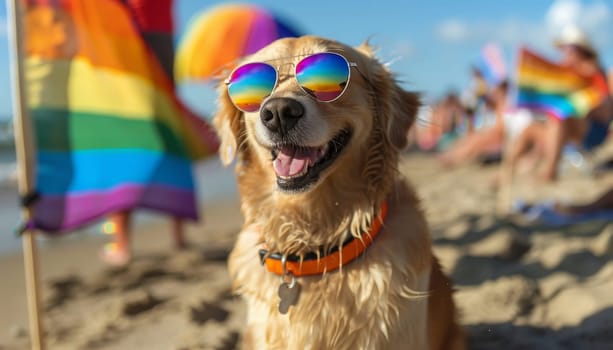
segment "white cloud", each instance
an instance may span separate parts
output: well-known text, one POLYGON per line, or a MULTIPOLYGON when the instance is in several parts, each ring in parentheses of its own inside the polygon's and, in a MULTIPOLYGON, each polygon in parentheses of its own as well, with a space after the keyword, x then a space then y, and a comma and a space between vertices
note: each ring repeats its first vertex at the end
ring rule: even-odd
POLYGON ((596 29, 610 23, 612 17, 611 10, 607 4, 601 1, 589 4, 584 4, 576 0, 556 0, 550 7, 545 16, 545 22, 550 29, 555 30, 559 30, 565 26, 574 25, 582 27, 585 29, 596 29))
POLYGON ((558 29, 562 28, 571 24, 575 24, 578 20, 581 9, 581 2, 574 0, 560 0, 553 3, 545 15, 545 21, 548 26, 553 29, 558 29))
POLYGON ((550 7, 545 16, 545 24, 548 32, 553 36, 565 27, 570 26, 575 26, 580 28, 587 33, 598 47, 607 47, 613 44, 613 15, 611 7, 605 1, 600 1, 588 4, 581 3, 577 0, 556 0, 550 7))
POLYGON ((496 41, 504 45, 516 45, 521 43, 545 47, 550 46, 553 38, 566 26, 574 25, 584 30, 592 39, 597 47, 605 49, 613 45, 613 9, 610 4, 602 0, 586 4, 576 0, 555 0, 545 13, 541 21, 530 21, 515 17, 510 17, 499 21, 479 22, 456 19, 448 19, 440 22, 436 29, 436 34, 440 40, 451 43, 481 43, 491 41, 496 41))
POLYGON ((408 57, 413 55, 415 51, 415 47, 414 46, 410 41, 406 40, 399 40, 393 47, 393 52, 404 57, 408 57))
POLYGON ((469 24, 465 22, 458 19, 450 19, 444 21, 440 23, 436 29, 437 34, 443 41, 458 42, 468 40, 470 36, 469 24))
POLYGON ((543 39, 542 26, 532 23, 512 18, 495 22, 472 22, 455 19, 441 22, 436 29, 436 33, 441 40, 452 43, 479 43, 492 41, 496 41, 505 44, 514 45, 523 41, 526 37, 526 33, 530 33, 530 42, 541 42, 543 39))

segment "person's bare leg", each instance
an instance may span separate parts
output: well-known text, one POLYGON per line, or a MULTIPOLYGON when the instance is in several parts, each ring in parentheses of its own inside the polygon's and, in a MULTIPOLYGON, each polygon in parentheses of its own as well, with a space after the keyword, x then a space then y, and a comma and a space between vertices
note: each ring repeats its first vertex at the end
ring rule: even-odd
POLYGON ((540 180, 547 182, 551 182, 557 180, 558 174, 558 167, 561 156, 562 149, 565 143, 564 125, 562 121, 557 121, 551 120, 547 122, 547 126, 543 135, 544 148, 544 162, 542 171, 540 174, 540 180))
POLYGON ((540 123, 533 123, 528 126, 519 134, 514 142, 509 146, 508 159, 512 168, 515 168, 519 160, 527 154, 529 154, 536 144, 537 145, 539 143, 539 139, 542 138, 543 132, 543 125, 540 123))
POLYGON ((502 165, 490 182, 491 188, 497 188, 501 185, 505 178, 513 178, 515 173, 523 174, 535 168, 535 163, 542 159, 542 140, 545 126, 543 122, 533 122, 526 127, 504 148, 502 165), (507 172, 513 172, 511 175, 507 172))
POLYGON ((187 244, 185 240, 184 233, 183 220, 178 217, 172 217, 172 228, 171 228, 173 239, 173 244, 176 249, 183 249, 187 247, 187 244))
POLYGON ((452 167, 457 165, 461 163, 465 157, 467 150, 471 148, 472 137, 476 135, 469 135, 464 138, 459 140, 452 145, 449 149, 441 154, 438 158, 443 165, 452 167))
POLYGON ((532 123, 523 130, 511 143, 507 145, 503 153, 502 165, 491 181, 491 187, 496 188, 500 187, 504 181, 503 179, 513 178, 515 169, 520 158, 529 151, 532 141, 533 130, 536 126, 536 124, 532 123))
POLYGON ((113 242, 107 243, 104 247, 99 257, 106 263, 113 266, 123 266, 129 263, 131 259, 130 224, 131 218, 131 211, 123 211, 110 215, 108 221, 104 224, 106 233, 112 234, 113 242))
POLYGON ((557 172, 559 163, 564 145, 569 142, 580 144, 582 141, 587 129, 587 123, 585 119, 572 118, 567 120, 559 121, 549 120, 547 125, 543 140, 544 144, 544 152, 545 160, 543 170, 541 174, 541 180, 548 181, 555 181, 558 176, 557 172))
POLYGON ((463 139, 454 144, 450 150, 442 154, 439 159, 443 164, 452 166, 467 162, 473 161, 481 155, 495 152, 500 150, 502 146, 503 140, 502 132, 498 128, 492 127, 492 128, 476 133, 467 136, 463 139))

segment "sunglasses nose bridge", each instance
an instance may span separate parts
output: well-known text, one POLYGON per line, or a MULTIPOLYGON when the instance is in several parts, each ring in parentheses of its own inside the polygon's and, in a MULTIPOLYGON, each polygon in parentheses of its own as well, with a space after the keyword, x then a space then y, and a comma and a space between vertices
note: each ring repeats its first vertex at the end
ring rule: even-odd
POLYGON ((276 67, 275 68, 277 72, 277 78, 276 83, 274 88, 271 92, 270 97, 276 96, 277 97, 287 97, 291 95, 295 95, 296 91, 302 91, 302 88, 296 78, 295 71, 295 64, 292 62, 286 62, 288 63, 283 63, 276 67))
POLYGON ((286 63, 282 63, 276 66, 275 69, 277 73, 277 80, 280 82, 287 80, 291 77, 295 75, 295 66, 292 62, 288 62, 286 63))

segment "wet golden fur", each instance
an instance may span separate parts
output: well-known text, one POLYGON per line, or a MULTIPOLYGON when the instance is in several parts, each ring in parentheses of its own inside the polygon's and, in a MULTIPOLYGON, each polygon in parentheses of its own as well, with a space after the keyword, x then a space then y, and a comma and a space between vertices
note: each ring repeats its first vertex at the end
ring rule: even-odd
POLYGON ((464 335, 455 322, 455 314, 450 285, 432 254, 428 228, 414 192, 397 170, 399 151, 406 146, 406 134, 414 120, 419 103, 417 94, 402 90, 386 67, 378 62, 367 44, 355 49, 333 41, 311 36, 279 40, 251 56, 246 61, 263 61, 288 58, 274 63, 280 67, 281 80, 272 95, 300 99, 306 106, 310 122, 305 121, 306 138, 330 140, 341 128, 353 129, 351 141, 331 166, 323 172, 317 184, 306 192, 288 193, 278 190, 270 152, 265 139, 258 133, 259 113, 242 113, 231 104, 224 85, 220 87, 220 107, 214 121, 221 139, 220 156, 226 165, 236 158, 236 171, 245 223, 229 259, 229 267, 236 292, 243 296, 248 306, 247 328, 243 338, 243 347, 254 349, 465 349, 464 335), (302 277, 298 279, 302 289, 298 303, 284 316, 277 311, 279 278, 259 264, 258 249, 263 243, 270 251, 299 255, 339 245, 350 234, 356 236, 368 228, 383 200, 388 200, 389 212, 381 233, 363 256, 338 271, 314 277, 302 277), (340 99, 331 103, 318 103, 304 96, 292 77, 283 78, 283 70, 300 59, 295 56, 323 51, 337 52, 358 65, 352 69, 348 89, 340 99))

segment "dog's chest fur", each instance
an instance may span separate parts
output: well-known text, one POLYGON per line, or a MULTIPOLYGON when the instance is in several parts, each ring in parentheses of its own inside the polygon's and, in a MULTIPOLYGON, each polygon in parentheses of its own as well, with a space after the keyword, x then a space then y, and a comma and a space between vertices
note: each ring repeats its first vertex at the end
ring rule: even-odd
POLYGON ((287 315, 280 314, 277 307, 279 300, 277 293, 280 283, 280 277, 268 271, 259 262, 257 247, 263 233, 248 227, 242 231, 231 255, 229 264, 235 288, 245 298, 249 308, 247 329, 243 342, 245 348, 262 349, 358 349, 383 349, 389 344, 403 344, 403 348, 420 349, 426 347, 427 298, 417 294, 427 291, 431 260, 429 239, 423 235, 428 231, 420 211, 411 205, 402 205, 402 200, 396 201, 391 200, 389 213, 382 232, 363 256, 343 268, 343 272, 333 272, 322 276, 297 278, 301 288, 300 298, 287 315), (406 227, 406 222, 411 222, 414 227, 406 227))

